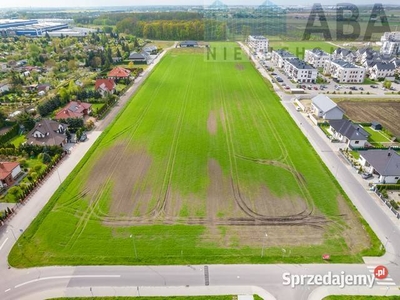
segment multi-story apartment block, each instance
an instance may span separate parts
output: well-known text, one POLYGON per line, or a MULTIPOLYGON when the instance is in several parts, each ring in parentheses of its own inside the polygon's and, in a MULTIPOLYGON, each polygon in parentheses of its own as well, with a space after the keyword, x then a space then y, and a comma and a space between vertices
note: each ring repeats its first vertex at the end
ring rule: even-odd
POLYGON ((315 48, 311 50, 305 50, 305 54, 304 61, 316 68, 323 68, 325 64, 325 60, 326 61, 330 59, 330 54, 318 48, 315 48))
POLYGON ((269 40, 263 36, 251 36, 251 34, 248 38, 248 44, 251 49, 256 52, 258 52, 267 53, 268 51, 269 44, 269 40))
POLYGON ((339 59, 330 61, 326 61, 323 72, 325 75, 329 75, 336 81, 340 83, 361 83, 365 80, 366 69, 363 67, 357 66, 349 62, 339 59))

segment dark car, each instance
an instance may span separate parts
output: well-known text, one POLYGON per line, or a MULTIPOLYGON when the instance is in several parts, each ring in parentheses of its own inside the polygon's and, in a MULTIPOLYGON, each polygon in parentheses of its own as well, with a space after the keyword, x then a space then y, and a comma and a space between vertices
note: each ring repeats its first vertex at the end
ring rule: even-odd
POLYGON ((360 176, 364 179, 372 178, 374 176, 370 173, 364 173, 360 176))
POLYGON ((271 75, 278 75, 276 73, 272 72, 271 75))
POLYGON ((86 141, 87 139, 87 134, 85 133, 83 133, 80 138, 79 141, 82 142, 86 141))
POLYGON ((377 86, 375 85, 370 85, 371 88, 377 88, 377 86))

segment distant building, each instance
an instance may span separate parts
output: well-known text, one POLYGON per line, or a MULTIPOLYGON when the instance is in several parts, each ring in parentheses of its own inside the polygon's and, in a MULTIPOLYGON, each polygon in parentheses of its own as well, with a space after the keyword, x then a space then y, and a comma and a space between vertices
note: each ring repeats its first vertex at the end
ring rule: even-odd
POLYGON ((141 50, 144 52, 145 52, 150 55, 156 55, 158 52, 158 48, 154 45, 150 45, 145 47, 141 50))
POLYGON ((64 146, 67 141, 65 133, 67 129, 67 125, 51 120, 44 119, 37 123, 36 123, 35 127, 27 134, 27 144, 52 146, 55 145, 60 146, 64 146))
POLYGON ((111 79, 126 79, 130 78, 130 71, 124 68, 120 67, 114 67, 108 74, 108 78, 111 79))
POLYGON ((399 55, 400 53, 400 32, 396 31, 397 32, 385 32, 383 36, 381 38, 382 47, 381 47, 380 51, 382 54, 395 55, 399 55))
POLYGON ((323 94, 320 94, 313 98, 312 99, 312 110, 313 114, 317 116, 326 120, 339 120, 343 118, 344 112, 338 105, 327 96, 323 94))
POLYGON ((346 143, 348 147, 353 149, 356 148, 363 148, 367 146, 368 138, 371 135, 363 129, 360 125, 352 123, 350 120, 343 119, 341 120, 331 120, 329 123, 330 126, 329 131, 332 133, 333 137, 341 142, 346 143))
POLYGON ((379 175, 379 182, 386 184, 394 184, 399 183, 400 179, 400 155, 396 151, 392 149, 386 150, 374 150, 360 151, 360 159, 361 164, 365 167, 366 171, 371 174, 376 173, 379 175))
POLYGON ((112 94, 115 92, 116 86, 114 80, 110 79, 96 79, 95 88, 96 92, 97 91, 103 96, 107 94, 112 94))
POLYGON ((293 54, 287 51, 282 49, 277 49, 279 50, 273 50, 271 54, 271 61, 274 65, 280 67, 278 68, 283 68, 284 66, 284 62, 288 59, 295 58, 297 57, 293 54))
POLYGON ((315 68, 323 68, 325 64, 325 60, 326 61, 330 59, 330 54, 318 48, 315 48, 311 50, 305 50, 305 55, 304 60, 309 64, 315 68))
POLYGON ((392 62, 388 63, 384 63, 378 62, 368 69, 369 77, 370 79, 375 80, 380 79, 378 78, 383 78, 387 79, 389 77, 390 79, 390 77, 394 79, 396 68, 395 64, 392 62))
POLYGON ((284 64, 284 69, 285 73, 298 83, 315 83, 317 78, 318 70, 313 67, 298 58, 292 58, 290 59, 286 59, 285 63, 284 64))
POLYGON ((54 118, 57 120, 59 120, 71 118, 80 118, 82 119, 87 116, 91 113, 91 106, 93 106, 89 103, 82 102, 78 100, 79 101, 72 101, 70 102, 56 114, 54 118))
POLYGON ((6 92, 10 91, 9 90, 9 85, 6 83, 0 83, 0 94, 6 92))
POLYGON ((365 79, 366 71, 364 67, 357 66, 352 63, 345 61, 341 59, 335 59, 337 60, 327 61, 326 60, 323 73, 326 75, 330 75, 336 82, 341 83, 363 83, 364 79, 365 79))
POLYGON ((353 63, 357 60, 357 56, 355 52, 354 51, 343 48, 338 48, 336 49, 335 49, 331 56, 331 59, 334 60, 342 60, 348 62, 353 63))
POLYGON ((20 164, 17 162, 0 162, 0 188, 8 187, 14 184, 16 179, 18 178, 22 171, 21 172, 20 164))
POLYGON ((142 51, 141 53, 133 52, 130 54, 128 60, 132 61, 136 64, 148 64, 150 60, 150 55, 146 52, 142 51))
POLYGON ((195 47, 199 47, 198 42, 196 41, 184 41, 182 42, 178 45, 182 48, 195 47))
POLYGON ((269 40, 263 36, 254 36, 250 35, 247 40, 248 42, 249 47, 254 51, 257 52, 267 53, 268 52, 269 44, 269 40))

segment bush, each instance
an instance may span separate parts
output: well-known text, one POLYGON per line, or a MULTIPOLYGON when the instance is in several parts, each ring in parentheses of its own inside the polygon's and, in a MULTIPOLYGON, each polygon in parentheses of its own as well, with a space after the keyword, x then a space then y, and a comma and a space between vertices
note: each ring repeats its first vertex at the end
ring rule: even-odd
POLYGON ((398 203, 394 200, 390 200, 390 204, 391 204, 393 208, 397 210, 399 207, 398 203))

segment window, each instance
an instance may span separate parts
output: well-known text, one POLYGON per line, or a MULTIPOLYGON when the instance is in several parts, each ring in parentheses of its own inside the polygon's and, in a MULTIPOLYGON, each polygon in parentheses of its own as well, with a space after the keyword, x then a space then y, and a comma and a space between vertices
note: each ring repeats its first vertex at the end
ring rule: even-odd
POLYGON ((355 141, 355 144, 359 144, 359 141, 355 141))

